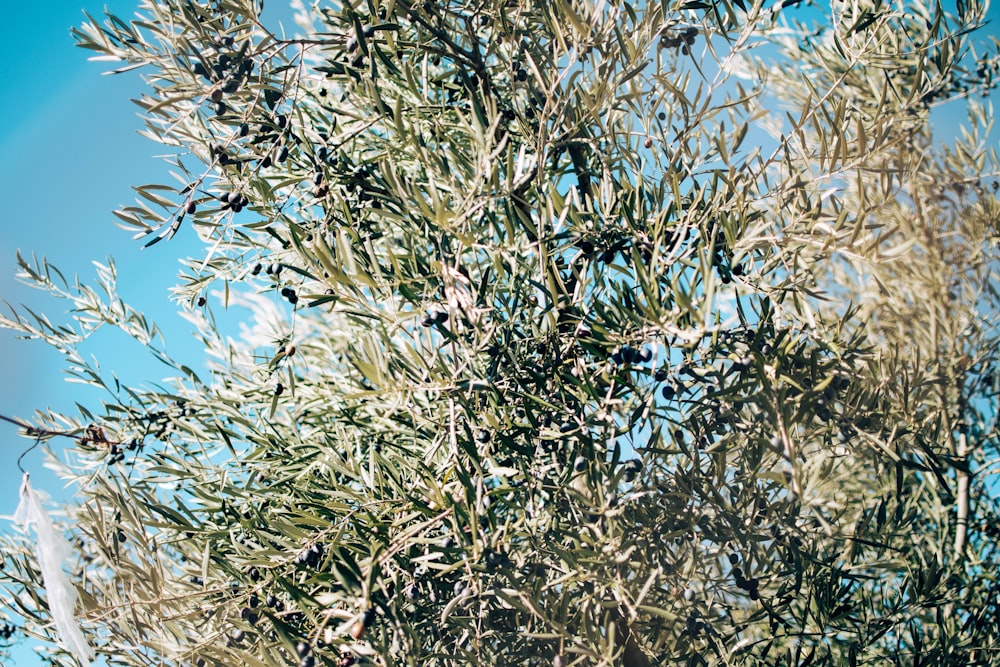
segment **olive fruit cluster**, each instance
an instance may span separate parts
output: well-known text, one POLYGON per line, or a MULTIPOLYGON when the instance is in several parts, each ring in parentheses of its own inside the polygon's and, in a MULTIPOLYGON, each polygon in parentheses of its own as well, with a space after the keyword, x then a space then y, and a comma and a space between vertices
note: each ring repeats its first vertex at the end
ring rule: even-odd
POLYGON ((699 610, 695 609, 687 617, 685 625, 685 632, 692 637, 696 637, 702 633, 712 631, 712 626, 707 623, 703 618, 699 610))
POLYGON ((234 41, 232 37, 227 37, 215 47, 220 51, 208 67, 200 60, 194 64, 192 70, 195 75, 203 77, 210 82, 214 84, 210 94, 210 99, 215 105, 215 115, 223 115, 229 110, 223 99, 224 95, 237 92, 244 81, 252 74, 254 67, 253 58, 242 58, 238 53, 235 57, 223 50, 232 48, 234 41))
MULTIPOLYGON (((284 142, 288 135, 297 140, 288 128, 289 124, 288 118, 285 114, 277 113, 273 118, 260 123, 255 134, 249 141, 254 147, 264 145, 267 149, 257 153, 259 167, 265 169, 270 168, 272 165, 286 161, 290 152, 289 146, 284 142)), ((243 123, 238 128, 239 137, 245 137, 249 135, 250 129, 249 124, 243 123)))
POLYGON ((641 461, 637 459, 631 459, 624 462, 622 469, 624 481, 631 482, 636 478, 641 471, 643 466, 641 461))
POLYGON ((443 324, 448 321, 449 316, 446 311, 439 309, 433 309, 428 311, 421 321, 421 325, 424 327, 430 327, 436 324, 443 324))
MULTIPOLYGON (((633 237, 617 235, 604 235, 596 239, 581 237, 573 243, 581 252, 584 257, 592 257, 597 261, 609 264, 615 262, 620 252, 624 262, 631 264, 633 256, 632 247, 636 250, 642 261, 647 263, 652 260, 655 244, 642 232, 633 237)), ((652 145, 651 139, 648 147, 652 145)))
POLYGON ((641 348, 637 349, 625 344, 613 352, 610 359, 617 366, 628 365, 635 363, 644 363, 652 360, 652 352, 647 348, 641 348))
POLYGON ((296 646, 296 652, 299 659, 299 667, 314 667, 315 663, 315 658, 312 652, 312 646, 303 641, 298 643, 296 646))
POLYGON ((265 599, 265 605, 268 607, 273 609, 277 612, 281 612, 285 610, 285 605, 283 601, 279 599, 273 594, 269 594, 265 599))
POLYGON ((297 557, 297 564, 316 568, 320 563, 324 552, 324 548, 322 544, 313 544, 299 553, 297 557))
POLYGON ((239 213, 243 208, 249 204, 249 200, 245 194, 239 193, 235 191, 224 193, 218 197, 222 208, 231 210, 235 213, 239 213))
POLYGON ((512 563, 507 553, 502 551, 498 551, 491 548, 484 551, 484 559, 485 563, 489 568, 494 569, 504 567, 509 567, 512 563))
POLYGON ((240 617, 250 625, 254 625, 258 622, 259 618, 258 614, 254 609, 257 605, 255 600, 256 596, 251 596, 250 600, 254 601, 254 604, 243 607, 240 611, 240 617))
POLYGON ((732 573, 737 587, 747 592, 750 599, 755 601, 759 599, 759 580, 755 578, 746 578, 741 567, 733 566, 732 573))
POLYGON ((661 48, 676 48, 680 47, 682 53, 686 56, 689 52, 689 48, 693 43, 699 31, 696 27, 692 26, 673 35, 666 35, 661 37, 660 44, 661 48))
POLYGON ((124 453, 119 445, 112 443, 109 448, 109 456, 108 463, 111 465, 119 463, 124 460, 124 453))

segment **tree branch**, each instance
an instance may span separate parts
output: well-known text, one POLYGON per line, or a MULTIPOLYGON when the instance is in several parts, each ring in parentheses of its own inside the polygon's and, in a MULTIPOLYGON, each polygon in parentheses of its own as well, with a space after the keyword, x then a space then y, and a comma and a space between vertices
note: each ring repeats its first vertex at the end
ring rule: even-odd
POLYGON ((966 433, 960 433, 956 451, 956 455, 962 463, 957 469, 957 517, 954 547, 954 556, 957 561, 962 559, 965 546, 968 522, 970 477, 968 469, 968 450, 966 433))

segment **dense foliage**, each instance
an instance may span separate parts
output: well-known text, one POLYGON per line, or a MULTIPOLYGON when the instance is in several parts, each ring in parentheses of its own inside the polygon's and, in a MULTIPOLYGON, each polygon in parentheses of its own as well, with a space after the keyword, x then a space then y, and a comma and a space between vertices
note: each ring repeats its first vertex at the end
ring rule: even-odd
MULTIPOLYGON (((175 185, 137 186, 140 199, 115 214, 148 245, 194 231, 204 240, 205 256, 190 259, 175 296, 206 347, 205 368, 169 359, 151 322, 116 296, 113 266, 103 269, 96 288, 68 284, 46 262, 22 261, 24 277, 70 302, 75 323, 61 328, 25 309, 3 322, 62 350, 71 373, 116 397, 73 415, 36 415, 32 436, 67 433, 76 441, 65 469, 83 498, 65 529, 76 538, 80 618, 89 640, 111 665, 348 665, 999 664, 1000 660, 1000 554, 997 549, 998 167, 986 144, 989 95, 1000 61, 979 30, 984 8, 964 1, 952 17, 932 3, 838 2, 820 11, 796 3, 518 0, 468 2, 348 1, 301 9, 302 37, 268 33, 255 0, 145 2, 137 20, 92 20, 74 33, 81 46, 144 72, 150 91, 141 100, 149 137, 174 149, 175 185), (78 353, 77 343, 104 325, 130 333, 178 371, 155 390, 119 386, 78 353), (968 107, 968 129, 950 149, 933 147, 931 112, 948 101, 968 107), (214 314, 249 314, 238 336, 225 335, 214 314)), ((6 541, 3 578, 12 614, 28 633, 50 638, 45 598, 25 539, 6 541)))

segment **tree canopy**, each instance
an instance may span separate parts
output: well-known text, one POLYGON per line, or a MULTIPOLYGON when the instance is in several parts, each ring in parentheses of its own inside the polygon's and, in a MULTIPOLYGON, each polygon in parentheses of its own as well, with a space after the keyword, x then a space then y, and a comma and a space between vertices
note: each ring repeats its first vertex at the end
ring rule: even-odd
MULTIPOLYGON (((961 1, 952 15, 929 1, 804 3, 591 0, 349 1, 300 6, 300 34, 276 35, 260 24, 260 0, 146 0, 134 19, 93 18, 73 32, 80 46, 145 76, 149 92, 139 99, 149 138, 170 148, 174 183, 138 185, 138 199, 114 214, 152 252, 169 252, 174 234, 199 234, 205 254, 188 259, 174 296, 206 350, 198 364, 171 359, 155 325, 116 294, 114 265, 104 266, 95 285, 68 282, 45 260, 21 259, 22 277, 68 302, 74 322, 61 327, 28 309, 13 309, 1 323, 60 349, 69 372, 112 397, 73 414, 38 413, 24 430, 31 439, 70 438, 64 473, 79 491, 64 528, 73 539, 77 616, 88 642, 109 665, 625 665, 1000 664, 1000 554, 997 549, 998 181, 988 97, 1000 72, 997 41, 983 38, 984 4, 961 1), (126 331, 173 370, 151 386, 121 386, 78 352, 79 343, 102 326, 126 331), (932 113, 943 104, 962 105, 969 119, 951 146, 934 145, 932 113), (223 313, 244 319, 237 335, 220 326, 223 313)), ((29 538, 5 537, 2 580, 10 618, 31 635, 58 641, 29 538)))

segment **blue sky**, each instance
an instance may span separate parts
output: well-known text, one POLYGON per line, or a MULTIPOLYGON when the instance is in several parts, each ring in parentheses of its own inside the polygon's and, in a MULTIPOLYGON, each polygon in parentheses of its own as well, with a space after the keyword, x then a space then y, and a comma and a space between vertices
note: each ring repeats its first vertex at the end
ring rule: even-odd
MULTIPOLYGON (((58 320, 62 306, 15 282, 15 252, 44 254, 68 276, 78 275, 86 282, 94 277, 92 262, 114 257, 118 266, 120 293, 168 331, 168 352, 196 368, 201 367, 200 351, 185 322, 175 312, 167 296, 180 267, 177 258, 196 252, 197 240, 188 228, 171 241, 145 250, 115 225, 111 210, 133 201, 132 185, 171 181, 166 163, 156 157, 161 148, 136 133, 141 126, 136 107, 128 101, 144 89, 139 75, 100 76, 107 64, 87 62, 87 53, 74 47, 68 29, 81 22, 83 9, 97 16, 106 8, 122 17, 131 16, 135 1, 54 0, 40 4, 7 0, 0 23, 0 85, 4 101, 0 108, 0 298, 12 304, 26 303, 58 320)), ((59 356, 38 342, 17 341, 11 332, 0 329, 0 414, 28 418, 36 408, 73 412, 73 403, 95 397, 65 381, 59 356)), ((163 375, 164 367, 123 336, 105 335, 93 341, 87 348, 125 380, 152 383, 163 375)), ((0 515, 13 513, 21 477, 14 461, 30 443, 16 436, 16 428, 0 423, 0 515)), ((42 457, 36 450, 24 459, 36 486, 56 496, 65 496, 58 481, 42 469, 42 457)), ((13 657, 17 667, 40 667, 42 663, 29 647, 21 647, 13 657)), ((282 0, 267 0, 270 22, 289 19, 282 0)))
MULTIPOLYGON (((55 0, 43 3, 5 1, 0 26, 0 86, 4 101, 0 106, 0 299, 14 305, 25 303, 59 321, 66 307, 15 281, 17 251, 49 258, 69 278, 77 274, 85 283, 95 276, 93 262, 115 257, 121 294, 168 331, 168 352, 200 368, 200 350, 185 321, 176 314, 167 294, 180 269, 179 258, 196 252, 198 241, 189 228, 169 242, 144 250, 114 223, 113 209, 133 202, 132 185, 172 181, 166 163, 156 157, 163 149, 136 133, 143 124, 130 100, 144 90, 140 75, 101 76, 109 63, 87 62, 88 53, 74 46, 68 29, 82 22, 84 8, 96 18, 105 8, 122 17, 132 16, 136 1, 55 0)), ((73 412, 73 403, 99 397, 65 381, 60 356, 40 342, 17 340, 12 332, 0 329, 0 414, 28 419, 37 408, 73 412)), ((153 383, 164 375, 165 367, 124 336, 109 331, 86 345, 106 369, 134 382, 153 383)), ((0 516, 14 513, 21 476, 15 460, 31 442, 18 437, 14 426, 1 424, 0 433, 0 516)), ((35 486, 54 496, 66 497, 59 481, 43 467, 43 457, 36 449, 23 460, 35 486)), ((43 664, 30 647, 21 647, 12 657, 16 667, 39 667, 43 664)), ((268 0, 268 13, 289 25, 287 3, 268 0)), ((0 531, 10 524, 0 519, 0 531)))

